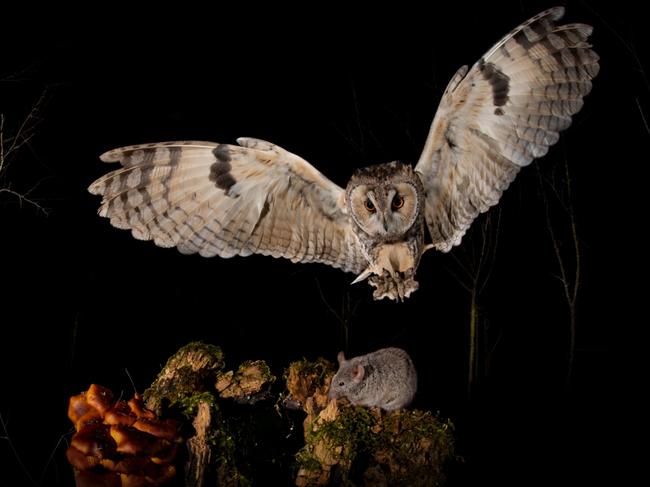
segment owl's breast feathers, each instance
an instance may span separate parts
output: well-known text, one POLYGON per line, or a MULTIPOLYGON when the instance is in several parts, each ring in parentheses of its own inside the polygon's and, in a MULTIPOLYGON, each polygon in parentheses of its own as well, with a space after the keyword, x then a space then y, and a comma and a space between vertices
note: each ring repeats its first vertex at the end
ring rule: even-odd
POLYGON ((372 295, 375 300, 386 298, 396 301, 402 301, 410 296, 410 294, 418 289, 419 285, 414 278, 421 256, 430 246, 424 246, 424 223, 421 221, 413 227, 404 240, 396 242, 383 243, 375 245, 369 252, 369 266, 352 283, 356 283, 368 279, 371 286, 376 287, 372 295))

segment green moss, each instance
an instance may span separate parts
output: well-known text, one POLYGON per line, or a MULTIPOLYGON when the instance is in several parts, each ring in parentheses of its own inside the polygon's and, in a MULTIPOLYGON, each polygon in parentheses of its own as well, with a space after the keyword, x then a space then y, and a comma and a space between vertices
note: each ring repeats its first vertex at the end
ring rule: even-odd
POLYGON ((255 367, 260 370, 262 379, 272 384, 277 378, 272 374, 270 369, 264 360, 249 360, 242 363, 238 368, 238 372, 245 370, 250 367, 255 367))
POLYGON ((437 417, 429 412, 415 411, 408 411, 401 414, 388 415, 383 422, 383 428, 380 434, 381 439, 378 445, 380 451, 378 455, 383 465, 387 467, 387 476, 392 485, 412 485, 433 486, 442 485, 445 479, 443 468, 447 461, 455 458, 454 429, 452 422, 437 417), (400 433, 394 435, 395 430, 400 433))
POLYGON ((207 440, 208 444, 212 446, 212 451, 217 455, 215 462, 217 469, 218 485, 235 486, 239 486, 243 487, 252 485, 251 481, 238 469, 236 454, 237 442, 229 430, 231 426, 225 421, 221 421, 220 428, 216 430, 207 440))
POLYGON ((205 441, 211 448, 216 475, 218 479, 218 485, 243 487, 252 485, 245 475, 240 471, 237 460, 237 451, 238 443, 233 432, 236 428, 236 424, 229 418, 224 416, 218 405, 218 401, 215 395, 209 392, 203 392, 183 399, 177 405, 184 415, 191 421, 197 412, 199 403, 204 402, 210 407, 213 420, 211 430, 205 441))
POLYGON ((328 446, 328 452, 338 464, 343 477, 342 481, 355 485, 352 478, 354 472, 363 472, 370 467, 379 468, 389 485, 420 486, 438 486, 444 483, 443 467, 446 461, 454 457, 453 424, 448 420, 442 420, 429 412, 415 411, 404 411, 378 414, 367 408, 361 407, 344 407, 334 421, 319 424, 317 428, 312 427, 307 433, 305 445, 295 458, 300 467, 310 471, 317 471, 323 469, 322 460, 316 454, 316 446, 323 441, 328 446))
POLYGON ((318 459, 314 457, 313 453, 306 448, 302 448, 296 455, 296 460, 299 467, 312 472, 317 472, 321 470, 322 466, 318 459))
MULTIPOLYGON (((211 411, 212 422, 206 443, 212 448, 213 475, 217 476, 217 485, 234 486, 248 486, 252 483, 240 472, 236 459, 237 442, 233 434, 234 426, 222 413, 219 406, 215 385, 217 376, 224 368, 224 356, 220 347, 200 342, 193 342, 184 346, 170 358, 152 385, 144 394, 148 407, 160 413, 163 408, 181 415, 191 422, 196 416, 200 403, 206 403, 211 411)), ((267 366, 264 372, 270 374, 267 366)))
POLYGON ((213 389, 216 376, 224 367, 224 357, 220 347, 200 342, 193 342, 184 346, 170 358, 149 389, 145 390, 144 397, 147 407, 161 414, 164 405, 171 408, 178 406, 185 409, 189 403, 196 402, 192 398, 196 395, 213 389))
POLYGON ((378 441, 378 437, 371 431, 377 422, 368 409, 361 407, 349 407, 341 410, 339 416, 332 422, 319 422, 317 427, 313 424, 309 426, 306 436, 306 446, 297 453, 297 459, 299 466, 308 470, 316 470, 315 466, 321 462, 314 454, 314 447, 321 441, 326 443, 332 456, 341 464, 349 466, 360 451, 368 451, 373 449, 378 441), (341 451, 337 452, 337 447, 341 447, 341 451))
POLYGON ((189 396, 180 398, 173 406, 178 408, 183 415, 187 420, 191 421, 197 413, 199 403, 206 402, 214 411, 218 411, 218 408, 215 395, 208 391, 202 392, 189 396))
POLYGON ((167 365, 176 357, 188 354, 197 354, 209 357, 213 364, 212 368, 220 371, 224 364, 224 355, 220 347, 216 345, 204 343, 200 341, 194 341, 196 342, 191 342, 179 349, 169 360, 167 365))
POLYGON ((303 377, 314 377, 312 381, 315 387, 319 387, 323 385, 325 378, 330 374, 334 374, 334 367, 332 363, 321 357, 314 361, 310 361, 305 358, 298 361, 292 362, 283 374, 283 378, 286 382, 289 376, 289 371, 293 368, 295 368, 298 374, 303 377))
POLYGON ((372 432, 372 428, 377 424, 377 419, 371 414, 369 409, 362 407, 351 407, 342 409, 338 418, 334 422, 324 423, 320 430, 312 434, 315 440, 324 439, 333 446, 344 446, 341 454, 342 458, 351 462, 359 451, 368 451, 374 448, 379 440, 378 436, 372 432))

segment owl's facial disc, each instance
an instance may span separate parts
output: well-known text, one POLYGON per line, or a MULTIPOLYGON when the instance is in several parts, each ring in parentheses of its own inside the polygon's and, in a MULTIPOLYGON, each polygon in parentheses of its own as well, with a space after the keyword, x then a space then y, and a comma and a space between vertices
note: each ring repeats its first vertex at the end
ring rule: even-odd
POLYGON ((417 193, 412 184, 399 182, 395 184, 378 185, 378 186, 362 184, 352 189, 349 202, 352 216, 356 224, 367 234, 373 236, 394 238, 398 237, 409 229, 417 217, 418 206, 417 193))

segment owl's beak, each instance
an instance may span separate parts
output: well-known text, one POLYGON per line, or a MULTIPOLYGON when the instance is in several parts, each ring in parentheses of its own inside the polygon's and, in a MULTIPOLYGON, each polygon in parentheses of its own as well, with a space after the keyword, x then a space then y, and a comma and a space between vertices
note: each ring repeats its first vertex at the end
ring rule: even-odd
POLYGON ((384 231, 384 235, 388 233, 388 225, 386 216, 381 212, 378 212, 378 216, 381 221, 382 227, 384 231))

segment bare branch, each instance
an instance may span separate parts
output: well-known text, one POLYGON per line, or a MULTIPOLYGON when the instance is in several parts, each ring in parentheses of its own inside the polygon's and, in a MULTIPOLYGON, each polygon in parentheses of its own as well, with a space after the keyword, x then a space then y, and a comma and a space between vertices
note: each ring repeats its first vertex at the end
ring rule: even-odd
POLYGON ((474 274, 474 270, 467 266, 465 264, 458 256, 455 252, 451 252, 450 254, 453 259, 458 266, 463 272, 465 275, 465 277, 471 281, 474 274))
POLYGON ((490 349, 484 323, 485 322, 479 302, 479 298, 491 277, 496 257, 501 216, 500 209, 495 209, 483 216, 476 228, 471 234, 459 252, 451 252, 457 271, 444 267, 469 295, 469 349, 467 382, 468 390, 468 396, 472 394, 473 387, 480 375, 487 373, 490 349), (496 210, 496 222, 491 218, 496 210), (481 341, 486 341, 482 346, 481 341))
POLYGON ((0 114, 0 178, 4 168, 5 157, 4 144, 4 125, 5 119, 4 114, 0 114))
POLYGON ((552 276, 559 280, 566 301, 569 323, 568 365, 567 366, 566 385, 569 386, 571 380, 574 360, 576 337, 576 304, 580 285, 581 269, 580 241, 578 237, 571 182, 568 159, 565 152, 563 160, 564 166, 564 179, 563 183, 565 191, 564 197, 562 197, 552 183, 544 180, 538 168, 538 175, 540 191, 544 208, 547 227, 560 274, 552 276), (561 248, 559 239, 555 229, 556 224, 551 217, 551 206, 547 196, 547 190, 550 187, 566 215, 568 222, 568 228, 572 246, 572 257, 569 250, 561 248), (573 272, 570 276, 567 265, 573 257, 573 272))
POLYGON ((11 159, 15 154, 19 150, 30 142, 35 133, 36 128, 41 121, 40 114, 46 99, 47 94, 47 90, 44 90, 36 101, 32 106, 28 114, 23 120, 14 134, 8 136, 6 132, 6 118, 4 114, 0 114, 0 194, 5 193, 17 198, 21 207, 25 204, 32 206, 47 215, 49 211, 41 205, 34 199, 29 196, 39 185, 42 179, 35 184, 32 188, 25 192, 19 192, 11 188, 11 186, 6 184, 2 184, 11 159))
POLYGON ((544 184, 538 164, 536 168, 540 183, 540 190, 544 207, 547 229, 550 235, 553 248, 557 261, 560 274, 559 278, 564 285, 566 297, 569 301, 569 294, 566 292, 567 288, 566 284, 567 282, 567 274, 559 245, 559 241, 556 236, 554 226, 552 222, 550 211, 550 206, 547 195, 544 189, 544 184))
POLYGON ((7 424, 4 420, 1 413, 0 416, 0 426, 2 429, 2 434, 0 437, 0 439, 7 441, 8 445, 21 469, 32 485, 38 485, 33 478, 30 473, 19 454, 9 435, 8 430, 7 424))
POLYGON ((44 213, 45 215, 49 215, 49 210, 42 206, 34 200, 28 197, 29 192, 23 194, 10 189, 11 188, 0 188, 0 194, 5 193, 11 194, 17 198, 21 207, 23 206, 23 203, 30 205, 34 207, 39 211, 44 213))
MULTIPOLYGON (((570 224, 572 239, 574 250, 575 268, 573 286, 571 294, 571 306, 575 308, 578 292, 580 280, 581 263, 581 259, 575 214, 573 207, 573 197, 571 187, 571 182, 568 159, 564 153, 564 167, 566 176, 567 194, 567 205, 570 210, 569 215, 570 224)), ((575 310, 574 308, 571 313, 575 314, 575 310)))
POLYGON ((319 280, 316 278, 315 280, 320 297, 323 302, 326 306, 328 310, 339 322, 343 323, 343 319, 340 314, 336 312, 329 302, 325 297, 321 287, 320 284, 319 280))
POLYGON ((66 436, 74 434, 75 428, 73 427, 67 432, 59 436, 59 437, 46 462, 41 473, 39 484, 40 486, 44 485, 45 476, 50 465, 63 441, 67 449, 69 445, 66 436))
POLYGON ((9 143, 9 147, 4 154, 5 160, 13 153, 18 150, 24 145, 33 137, 36 128, 41 121, 40 112, 45 101, 47 93, 46 89, 41 94, 37 101, 32 106, 28 115, 24 118, 15 135, 4 139, 9 143))
POLYGON ((444 269, 456 280, 459 285, 469 293, 471 293, 472 289, 470 285, 466 284, 460 276, 448 266, 443 266, 444 269))
POLYGON ((486 264, 487 271, 482 283, 478 291, 479 294, 482 293, 490 278, 492 274, 496 260, 498 241, 500 233, 501 213, 501 208, 499 207, 492 211, 496 213, 496 228, 494 232, 494 236, 491 238, 489 238, 490 244, 488 251, 489 261, 487 265, 486 264))
POLYGON ((644 113, 640 104, 638 97, 635 100, 641 116, 645 128, 649 135, 650 135, 650 126, 649 126, 644 113))

